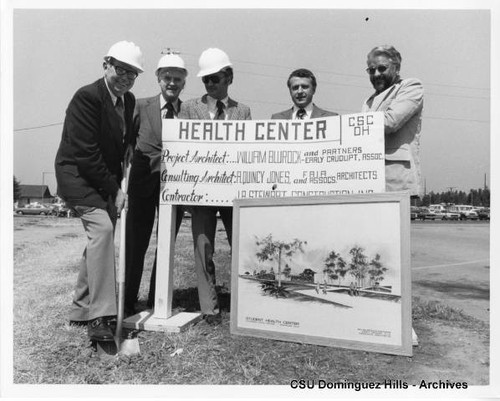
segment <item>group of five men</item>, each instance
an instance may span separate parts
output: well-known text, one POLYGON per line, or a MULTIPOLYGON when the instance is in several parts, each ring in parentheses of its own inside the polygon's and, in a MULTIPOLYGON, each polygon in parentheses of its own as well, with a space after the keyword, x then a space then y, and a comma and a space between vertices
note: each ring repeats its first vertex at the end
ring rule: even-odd
MULTIPOLYGON (((162 121, 172 118, 206 120, 250 120, 250 108, 230 98, 228 94, 234 75, 232 65, 227 54, 218 48, 208 48, 200 56, 198 74, 205 86, 206 95, 183 102, 178 98, 185 85, 188 72, 182 57, 171 52, 161 57, 155 72, 161 94, 136 101, 130 91, 137 77, 143 70, 142 52, 134 43, 123 41, 113 45, 104 58, 104 77, 78 90, 68 106, 60 145, 55 162, 58 193, 80 217, 88 238, 81 263, 70 314, 70 323, 87 325, 91 340, 106 341, 113 339, 113 321, 117 313, 113 235, 117 216, 123 207, 128 207, 126 226, 126 278, 125 305, 126 315, 134 314, 147 250, 159 204, 160 184, 160 160, 162 149, 162 121), (120 188, 124 168, 131 161, 127 195, 120 188)), ((384 111, 386 166, 386 187, 387 191, 406 190, 413 196, 419 196, 421 186, 419 154, 420 123, 423 104, 423 87, 418 79, 400 79, 401 54, 392 46, 379 46, 371 50, 367 58, 367 71, 375 91, 364 103, 362 111, 384 111)), ((214 246, 218 213, 223 223, 230 246, 232 242, 232 207, 192 206, 188 208, 191 215, 195 262, 201 311, 207 324, 219 324, 221 320, 215 284, 214 246)), ((306 69, 297 69, 290 74, 287 83, 293 106, 285 111, 271 115, 273 119, 304 119, 328 117, 338 114, 318 108, 313 102, 317 84, 314 74, 306 69)), ((147 305, 154 306, 156 260, 155 256, 147 305)), ((182 221, 185 207, 177 206, 176 236, 182 221)))

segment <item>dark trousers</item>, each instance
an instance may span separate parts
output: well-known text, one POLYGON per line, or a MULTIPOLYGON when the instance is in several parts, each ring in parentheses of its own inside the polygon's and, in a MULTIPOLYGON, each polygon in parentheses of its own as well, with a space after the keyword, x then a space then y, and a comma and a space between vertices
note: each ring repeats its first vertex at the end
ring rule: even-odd
MULTIPOLYGON (((125 307, 132 310, 138 299, 138 294, 144 268, 145 257, 149 244, 154 224, 156 211, 158 210, 159 198, 159 182, 158 189, 154 191, 150 196, 128 196, 128 204, 126 234, 126 266, 125 289, 125 307)), ((156 253, 150 283, 149 304, 154 298, 156 267, 156 253)), ((182 222, 183 212, 178 206, 176 222, 176 236, 182 222)))
POLYGON ((202 314, 214 314, 219 313, 219 309, 215 285, 215 265, 213 260, 214 246, 216 233, 217 219, 216 215, 218 210, 225 228, 230 246, 232 243, 232 207, 215 207, 197 206, 190 208, 192 216, 192 232, 194 245, 195 267, 198 284, 198 291, 201 310, 202 314))

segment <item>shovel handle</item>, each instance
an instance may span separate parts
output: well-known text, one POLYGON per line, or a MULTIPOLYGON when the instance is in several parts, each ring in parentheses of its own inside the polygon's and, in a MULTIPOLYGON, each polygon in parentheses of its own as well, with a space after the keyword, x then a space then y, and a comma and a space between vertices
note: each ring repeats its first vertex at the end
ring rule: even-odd
MULTIPOLYGON (((116 334, 117 342, 121 342, 124 314, 125 292, 125 272, 126 254, 125 250, 126 236, 126 221, 127 209, 125 206, 120 213, 120 233, 119 256, 118 272, 117 276, 118 290, 118 305, 116 334)), ((124 163, 124 172, 121 184, 122 192, 126 195, 128 188, 128 182, 130 169, 127 163, 124 163)))

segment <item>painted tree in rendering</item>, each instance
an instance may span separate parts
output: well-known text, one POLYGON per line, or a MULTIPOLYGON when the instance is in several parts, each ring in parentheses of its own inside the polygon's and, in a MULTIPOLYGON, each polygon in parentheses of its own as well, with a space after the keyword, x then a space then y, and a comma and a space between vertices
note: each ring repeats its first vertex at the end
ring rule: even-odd
POLYGON ((286 258, 290 259, 296 251, 304 252, 303 246, 308 242, 297 239, 288 242, 286 241, 281 241, 273 239, 272 234, 269 235, 261 239, 257 237, 256 240, 256 245, 260 248, 256 254, 258 260, 263 261, 277 261, 278 275, 278 287, 281 287, 281 267, 283 259, 286 258))
POLYGON ((381 256, 377 253, 374 259, 371 260, 369 264, 369 268, 368 273, 370 277, 372 287, 376 283, 378 283, 384 279, 384 274, 388 269, 384 266, 383 265, 380 260, 381 256))
POLYGON ((337 258, 335 272, 337 274, 339 281, 339 286, 341 283, 341 279, 343 279, 348 271, 346 261, 340 256, 337 258))
POLYGON ((327 275, 329 279, 335 280, 339 278, 335 270, 336 268, 336 264, 337 260, 340 256, 340 254, 336 253, 333 249, 324 260, 324 264, 323 273, 327 275))
POLYGON ((368 269, 367 257, 364 253, 364 248, 359 246, 355 246, 348 252, 351 256, 351 261, 349 264, 349 272, 356 280, 358 286, 363 286, 365 277, 368 269))

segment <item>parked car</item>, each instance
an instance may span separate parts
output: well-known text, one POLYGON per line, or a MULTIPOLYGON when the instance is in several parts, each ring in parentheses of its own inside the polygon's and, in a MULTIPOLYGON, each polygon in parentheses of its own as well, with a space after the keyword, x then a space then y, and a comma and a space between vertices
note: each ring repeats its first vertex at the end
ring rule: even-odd
POLYGON ((15 209, 15 213, 19 215, 48 215, 51 213, 51 209, 41 204, 29 204, 22 207, 19 207, 15 209))
POLYGON ((73 217, 75 216, 73 210, 69 208, 63 204, 54 204, 51 211, 51 215, 61 217, 73 217))
POLYGON ((478 215, 479 220, 490 220, 490 209, 488 208, 484 208, 480 209, 476 212, 478 215))
POLYGON ((442 219, 443 220, 459 220, 460 218, 460 214, 458 213, 447 211, 443 211, 442 213, 441 211, 442 219))
POLYGON ((429 205, 429 210, 432 212, 437 213, 441 213, 446 211, 446 209, 444 205, 440 204, 433 204, 429 205))
POLYGON ((419 212, 418 214, 418 218, 423 221, 426 220, 434 220, 437 218, 439 218, 436 213, 431 211, 426 207, 422 207, 419 212))
POLYGON ((477 214, 474 210, 474 207, 470 205, 454 205, 449 208, 450 213, 451 212, 458 213, 460 214, 460 220, 466 220, 468 219, 475 220, 479 219, 477 214))
POLYGON ((410 215, 411 220, 413 220, 417 219, 420 211, 419 207, 413 206, 411 206, 410 215))

